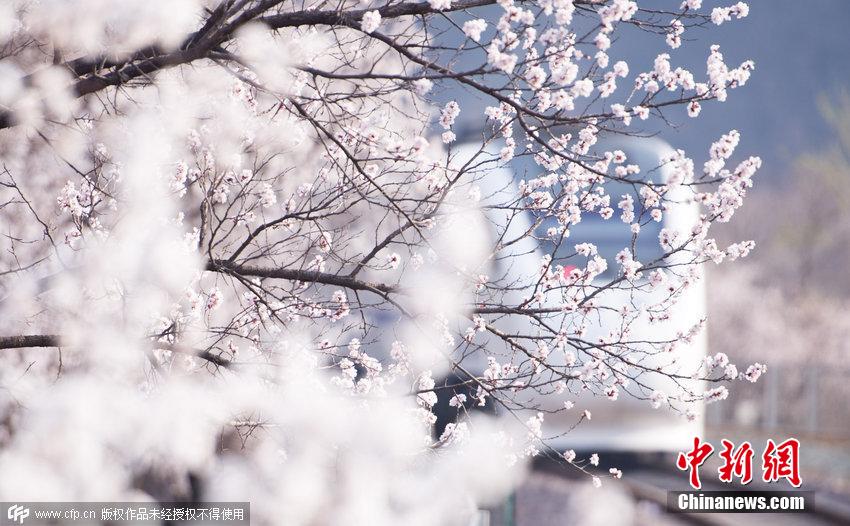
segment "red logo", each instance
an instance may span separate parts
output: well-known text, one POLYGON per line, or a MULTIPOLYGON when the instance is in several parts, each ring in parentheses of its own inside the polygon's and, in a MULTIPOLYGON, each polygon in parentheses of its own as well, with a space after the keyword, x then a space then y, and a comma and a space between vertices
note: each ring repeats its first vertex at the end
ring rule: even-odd
POLYGON ((701 483, 699 477, 699 468, 711 455, 714 449, 710 444, 706 443, 701 445, 699 437, 694 437, 694 446, 692 450, 686 454, 680 452, 677 459, 677 467, 681 470, 686 470, 690 469, 690 483, 693 488, 697 489, 701 489, 701 483))
POLYGON ((781 478, 785 478, 795 487, 800 487, 802 480, 799 473, 799 456, 800 444, 797 439, 790 438, 776 446, 773 440, 768 440, 766 448, 763 455, 763 478, 765 482, 772 482, 777 481, 781 478))
POLYGON ((744 442, 737 450, 731 441, 724 439, 721 442, 724 448, 720 455, 724 463, 718 470, 719 478, 722 482, 731 483, 734 477, 739 477, 742 485, 748 484, 752 479, 752 461, 754 456, 754 452, 749 442, 744 442))
MULTIPOLYGON (((771 438, 767 442, 762 457, 763 481, 769 483, 776 482, 783 478, 795 487, 799 487, 802 481, 799 468, 800 442, 794 438, 790 438, 777 445, 771 438)), ((742 485, 750 483, 753 478, 753 460, 755 453, 750 443, 745 441, 736 448, 734 443, 726 439, 721 439, 723 449, 719 454, 724 463, 718 468, 719 480, 730 484, 737 477, 742 485)), ((694 437, 694 447, 689 452, 679 452, 676 464, 681 471, 689 470, 689 483, 695 489, 702 489, 699 474, 699 467, 714 453, 714 448, 711 444, 701 442, 700 437, 694 437)))

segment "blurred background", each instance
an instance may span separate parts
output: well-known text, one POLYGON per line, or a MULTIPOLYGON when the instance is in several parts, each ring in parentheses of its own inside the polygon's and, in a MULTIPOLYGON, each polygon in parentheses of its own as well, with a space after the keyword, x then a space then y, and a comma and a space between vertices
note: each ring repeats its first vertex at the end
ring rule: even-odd
MULTIPOLYGON (((748 239, 756 240, 756 250, 746 259, 719 266, 708 264, 708 353, 726 352, 734 363, 767 363, 767 373, 758 383, 734 382, 728 400, 706 407, 706 440, 718 447, 721 438, 751 442, 759 455, 767 438, 797 437, 802 441, 801 464, 806 487, 848 503, 850 490, 850 214, 850 2, 843 0, 751 0, 749 17, 719 26, 689 29, 679 50, 662 49, 659 36, 622 27, 612 48, 611 61, 625 59, 635 71, 650 70, 656 53, 669 52, 672 63, 703 74, 709 47, 717 42, 728 64, 753 59, 757 68, 745 88, 734 91, 725 103, 706 103, 698 120, 689 120, 683 108, 669 114, 674 127, 652 130, 674 147, 684 149, 699 167, 707 158, 708 145, 732 128, 742 132, 737 155, 760 155, 764 162, 748 200, 730 224, 714 226, 721 245, 748 239)), ((490 523, 504 523, 507 516, 517 524, 614 524, 629 516, 628 522, 660 524, 673 518, 650 512, 613 489, 590 493, 551 474, 543 463, 509 503, 508 515, 494 514, 490 523), (610 513, 592 514, 594 499, 604 503, 610 513), (632 514, 615 513, 627 508, 632 514)), ((461 108, 486 104, 461 94, 461 108)), ((814 523, 807 517, 784 522, 774 515, 771 523, 814 523)), ((704 10, 732 3, 705 0, 704 10)), ((657 459, 675 473, 672 459, 657 459)), ((481 112, 466 111, 460 117, 473 118, 481 112)))
MULTIPOLYGON (((767 363, 769 373, 758 383, 735 382, 727 401, 707 407, 707 430, 711 441, 727 438, 762 443, 769 437, 796 436, 803 443, 801 463, 811 484, 843 493, 850 492, 850 274, 850 64, 846 54, 850 47, 850 3, 839 0, 819 0, 807 2, 753 0, 749 17, 740 21, 740 27, 721 26, 724 54, 755 59, 757 71, 746 88, 723 104, 714 104, 698 126, 687 126, 667 139, 693 153, 702 150, 705 140, 733 125, 742 132, 741 151, 760 155, 765 162, 757 182, 739 216, 719 230, 721 240, 755 239, 758 248, 744 262, 708 268, 709 352, 726 352, 733 361, 767 363)), ((689 55, 701 46, 683 46, 689 55)))

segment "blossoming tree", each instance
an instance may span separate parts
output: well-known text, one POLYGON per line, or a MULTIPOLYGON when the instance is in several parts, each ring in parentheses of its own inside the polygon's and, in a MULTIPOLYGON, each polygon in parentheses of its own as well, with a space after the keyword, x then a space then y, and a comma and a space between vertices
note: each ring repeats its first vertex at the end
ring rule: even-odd
POLYGON ((270 0, 128 0, 118 8, 106 0, 15 1, 0 6, 0 141, 2 213, 0 379, 0 493, 17 499, 118 500, 146 493, 156 498, 251 499, 255 521, 292 524, 328 522, 434 524, 457 520, 457 509, 502 496, 514 478, 512 463, 547 450, 540 399, 582 391, 609 398, 636 397, 660 409, 686 414, 699 400, 725 398, 724 381, 758 378, 763 365, 740 371, 720 355, 689 369, 674 360, 645 365, 697 336, 703 324, 677 328, 674 337, 635 338, 633 325, 667 321, 684 291, 701 280, 701 264, 745 257, 753 243, 718 247, 709 230, 740 207, 761 160, 753 156, 729 165, 740 137, 734 129, 709 146, 709 160, 700 168, 680 149, 647 167, 631 163, 624 151, 606 148, 605 137, 626 135, 640 142, 643 128, 682 107, 691 118, 748 81, 754 63, 727 66, 718 45, 709 48, 704 76, 676 66, 663 48, 678 48, 689 28, 748 16, 746 3, 703 11, 700 0, 644 8, 629 0, 406 0, 323 3, 270 0), (683 201, 701 210, 689 231, 661 230, 658 256, 643 260, 636 243, 642 232, 683 201), (616 35, 623 26, 657 35, 660 52, 647 72, 616 58, 616 35), (628 240, 609 261, 592 242, 569 234, 591 216, 627 233, 628 240), (462 89, 487 102, 474 131, 455 129, 464 106, 448 97, 462 89), (520 434, 469 411, 480 406, 520 422, 520 434), (491 174, 511 169, 528 160, 538 169, 495 186, 491 174), (435 405, 444 395, 454 420, 434 433, 435 405), (649 389, 653 375, 671 379, 670 391, 649 389), (590 337, 587 332, 603 317, 605 335, 590 337))

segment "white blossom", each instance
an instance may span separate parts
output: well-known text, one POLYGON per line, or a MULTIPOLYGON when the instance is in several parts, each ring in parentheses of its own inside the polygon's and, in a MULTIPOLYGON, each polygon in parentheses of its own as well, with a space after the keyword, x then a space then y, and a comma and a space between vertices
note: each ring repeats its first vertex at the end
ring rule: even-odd
POLYGON ((463 25, 463 32, 471 39, 476 42, 480 42, 481 36, 484 31, 486 31, 487 25, 486 21, 483 19, 476 19, 467 21, 463 25))
POLYGON ((377 30, 381 23, 381 17, 380 13, 376 10, 372 10, 367 12, 363 14, 360 27, 362 31, 368 34, 372 33, 377 30))

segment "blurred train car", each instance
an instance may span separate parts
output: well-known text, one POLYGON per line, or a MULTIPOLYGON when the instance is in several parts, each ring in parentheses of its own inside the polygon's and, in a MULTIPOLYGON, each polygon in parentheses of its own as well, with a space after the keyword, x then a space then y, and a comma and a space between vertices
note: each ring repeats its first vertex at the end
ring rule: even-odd
MULTIPOLYGON (((652 390, 673 393, 679 388, 671 380, 654 373, 641 378, 643 400, 624 393, 614 402, 602 394, 583 389, 581 380, 570 381, 569 391, 559 394, 532 394, 520 400, 524 405, 554 412, 545 416, 544 431, 548 444, 557 450, 592 451, 622 453, 655 452, 660 453, 684 450, 703 429, 702 407, 696 404, 696 415, 690 419, 665 407, 655 409, 646 398, 652 390), (592 418, 575 425, 584 409, 591 411, 592 418), (574 409, 564 410, 564 401, 572 402, 574 409)), ((495 231, 508 225, 506 239, 513 239, 534 228, 534 219, 490 204, 509 202, 519 196, 518 183, 547 173, 530 158, 517 158, 509 163, 487 171, 478 183, 482 192, 482 212, 495 231)), ((576 243, 591 242, 608 262, 608 270, 593 283, 602 286, 617 277, 619 266, 614 260, 616 253, 632 243, 630 228, 616 217, 604 221, 598 214, 584 213, 580 223, 570 227, 570 236, 555 253, 559 256, 574 253, 576 243)), ((631 326, 633 340, 674 340, 677 330, 686 330, 706 316, 706 303, 704 279, 684 292, 666 322, 631 326)), ((680 195, 669 195, 672 202, 661 222, 651 221, 642 227, 636 246, 636 258, 646 263, 663 254, 657 236, 663 227, 689 233, 698 219, 699 209, 682 187, 680 195)), ((644 174, 658 182, 666 181, 670 174, 670 166, 660 166, 660 159, 673 153, 671 147, 662 140, 654 138, 631 139, 623 138, 603 145, 599 151, 623 150, 630 164, 638 164, 644 174)), ((528 277, 538 275, 542 257, 556 247, 527 236, 522 241, 503 249, 492 273, 528 283, 528 277)), ((613 313, 605 310, 588 327, 585 341, 594 341, 607 334, 619 321, 618 309, 626 304, 636 307, 653 304, 667 295, 662 286, 661 290, 633 295, 626 289, 607 290, 596 298, 599 304, 612 307, 613 313)), ((682 371, 695 368, 706 356, 706 339, 700 335, 688 345, 680 345, 672 352, 642 358, 641 364, 650 368, 676 359, 682 371)), ((506 334, 526 334, 536 329, 525 316, 506 316, 491 323, 506 334)), ((622 194, 632 193, 638 211, 641 205, 631 185, 609 182, 604 185, 614 207, 622 194)), ((484 332, 482 340, 486 354, 505 356, 504 341, 484 332)), ((481 143, 456 147, 454 161, 459 166, 478 153, 481 143)), ((482 371, 486 355, 468 356, 465 362, 472 370, 482 371)), ((507 302, 518 302, 530 295, 528 290, 515 290, 507 302)), ((565 354, 552 352, 548 360, 556 366, 565 354)), ((685 381, 689 388, 702 392, 697 381, 685 381)), ((544 230, 550 225, 545 222, 537 228, 544 230)), ((667 260, 676 263, 675 255, 667 260)), ((580 353, 580 360, 589 359, 580 353)))

